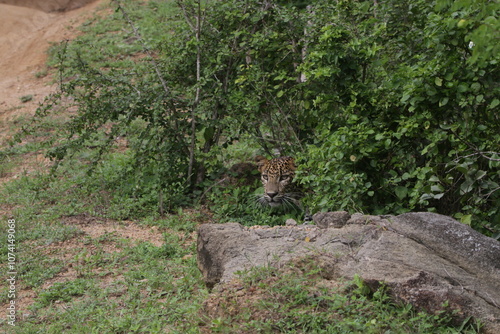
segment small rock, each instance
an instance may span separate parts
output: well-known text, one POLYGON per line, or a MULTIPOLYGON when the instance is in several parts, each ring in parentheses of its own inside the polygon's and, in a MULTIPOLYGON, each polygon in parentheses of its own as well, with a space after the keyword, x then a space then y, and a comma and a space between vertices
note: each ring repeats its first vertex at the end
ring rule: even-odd
POLYGON ((366 215, 361 213, 355 213, 349 218, 347 223, 350 224, 357 224, 362 225, 371 224, 375 224, 381 221, 383 219, 379 216, 370 215, 366 215))
POLYGON ((340 228, 346 225, 347 222, 351 216, 348 212, 342 211, 338 211, 334 212, 319 212, 313 215, 313 220, 316 225, 320 228, 325 229, 329 227, 340 228))
POLYGON ((296 226, 298 225, 296 221, 295 220, 290 218, 291 219, 287 219, 285 223, 286 226, 296 226))

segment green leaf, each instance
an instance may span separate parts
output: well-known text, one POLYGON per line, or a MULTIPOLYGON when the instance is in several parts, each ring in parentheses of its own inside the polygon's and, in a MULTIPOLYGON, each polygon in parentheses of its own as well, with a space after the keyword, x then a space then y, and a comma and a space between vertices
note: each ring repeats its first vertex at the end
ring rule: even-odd
POLYGON ((440 182, 440 181, 439 177, 438 177, 434 175, 429 178, 429 182, 440 182))
POLYGON ((487 172, 482 170, 478 170, 476 173, 475 177, 476 181, 482 179, 487 173, 487 172))
POLYGON ((473 186, 474 181, 470 179, 465 179, 467 180, 463 182, 460 187, 460 194, 463 195, 464 195, 468 193, 473 190, 472 184, 473 186))
POLYGON ((470 214, 468 215, 464 215, 460 218, 460 222, 467 225, 470 225, 472 221, 472 215, 470 214))
POLYGON ((440 185, 440 184, 436 184, 431 186, 431 191, 434 192, 442 192, 444 190, 443 186, 440 185))
POLYGON ((395 189, 395 193, 397 197, 401 200, 405 198, 406 197, 408 193, 408 189, 406 187, 402 186, 397 186, 395 189))
POLYGON ((437 77, 435 79, 435 84, 440 87, 442 86, 442 84, 443 80, 441 78, 437 77))
POLYGON ((479 91, 481 87, 481 84, 477 83, 479 82, 475 82, 471 85, 471 89, 475 92, 479 91))
POLYGON ((420 197, 420 201, 425 201, 431 199, 432 199, 435 197, 431 194, 426 194, 428 193, 424 194, 420 197))
POLYGON ((440 108, 441 107, 444 106, 448 103, 449 99, 448 97, 445 97, 441 99, 439 103, 440 108))
POLYGON ((433 197, 435 199, 439 199, 443 197, 444 195, 444 193, 440 193, 438 194, 434 194, 433 197))
POLYGON ((409 93, 404 93, 402 99, 401 97, 401 102, 403 103, 407 101, 411 96, 409 93))
POLYGON ((465 83, 460 83, 457 88, 458 92, 462 93, 467 91, 468 89, 468 85, 465 83))
POLYGON ((496 107, 500 104, 500 100, 499 99, 495 99, 489 104, 488 108, 491 109, 495 108, 496 107))

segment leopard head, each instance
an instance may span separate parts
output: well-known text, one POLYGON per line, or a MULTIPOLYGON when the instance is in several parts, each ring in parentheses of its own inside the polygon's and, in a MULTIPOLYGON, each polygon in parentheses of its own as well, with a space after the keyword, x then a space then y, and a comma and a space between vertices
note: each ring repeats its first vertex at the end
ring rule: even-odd
POLYGON ((292 196, 290 189, 296 168, 294 158, 286 156, 275 158, 269 160, 261 156, 256 156, 255 161, 261 174, 261 179, 264 189, 264 194, 257 200, 263 205, 273 207, 277 207, 286 204, 296 205, 296 201, 292 196))

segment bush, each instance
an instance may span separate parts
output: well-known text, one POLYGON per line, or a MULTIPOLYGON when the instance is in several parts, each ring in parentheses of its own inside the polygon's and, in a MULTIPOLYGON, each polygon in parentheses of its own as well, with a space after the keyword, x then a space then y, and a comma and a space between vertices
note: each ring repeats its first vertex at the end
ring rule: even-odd
POLYGON ((500 212, 498 208, 500 197, 499 149, 500 139, 500 123, 495 108, 498 104, 498 86, 495 79, 498 75, 498 54, 481 54, 482 63, 477 62, 469 42, 477 26, 488 20, 474 12, 476 4, 471 3, 458 11, 438 10, 428 1, 402 2, 391 1, 374 7, 365 2, 331 4, 329 10, 337 14, 335 24, 322 22, 316 40, 303 67, 311 85, 317 88, 313 103, 316 107, 316 114, 324 120, 316 129, 314 142, 303 156, 302 180, 317 192, 309 202, 316 209, 342 209, 380 213, 400 213, 413 210, 428 210, 451 215, 487 234, 498 233, 500 226, 500 212), (470 24, 467 29, 460 23, 465 17, 470 24))
POLYGON ((92 54, 102 45, 76 42, 60 49, 59 60, 62 81, 60 97, 73 98, 79 109, 65 129, 66 141, 52 150, 51 156, 58 159, 89 146, 95 146, 98 153, 92 161, 97 164, 119 136, 128 140, 129 158, 117 187, 133 198, 169 203, 164 210, 173 209, 204 193, 203 186, 212 187, 206 180, 214 180, 228 162, 224 158, 228 148, 250 136, 261 147, 248 147, 248 152, 297 156, 301 167, 298 180, 315 192, 304 202, 314 210, 341 209, 374 213, 399 213, 416 210, 428 210, 454 216, 484 233, 498 237, 500 228, 500 177, 499 166, 500 138, 498 68, 498 53, 490 36, 500 27, 493 14, 500 8, 497 3, 462 1, 449 7, 448 2, 408 1, 314 1, 307 5, 280 1, 244 2, 236 0, 204 4, 187 0, 177 2, 184 21, 170 17, 167 25, 162 2, 149 2, 148 6, 125 0, 112 18, 115 32, 121 14, 127 35, 115 34, 116 39, 137 39, 139 47, 126 47, 127 55, 136 56, 139 49, 146 55, 137 62, 103 63, 92 54), (133 33, 138 26, 148 39, 133 33), (152 28, 152 22, 163 22, 152 28))

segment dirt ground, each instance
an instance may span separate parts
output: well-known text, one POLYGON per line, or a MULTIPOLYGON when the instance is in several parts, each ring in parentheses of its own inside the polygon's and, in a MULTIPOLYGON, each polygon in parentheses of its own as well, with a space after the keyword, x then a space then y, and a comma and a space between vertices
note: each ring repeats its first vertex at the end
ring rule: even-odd
MULTIPOLYGON (((46 70, 47 50, 50 44, 73 38, 78 34, 77 27, 93 14, 103 4, 111 0, 0 0, 0 148, 8 147, 7 141, 19 130, 16 126, 16 119, 32 116, 43 99, 57 88, 52 82, 52 75, 35 75, 46 70), (20 97, 32 95, 33 99, 23 104, 20 97)), ((82 215, 63 218, 62 223, 77 226, 83 236, 94 238, 107 234, 112 234, 135 241, 148 241, 159 247, 163 242, 162 233, 155 228, 147 228, 131 222, 119 222, 82 215)), ((37 152, 25 155, 22 162, 11 172, 6 175, 0 175, 0 185, 33 167, 33 158, 44 162, 43 154, 37 152)), ((54 257, 66 253, 74 255, 74 250, 85 246, 80 237, 62 243, 45 247, 47 251, 54 247, 54 257)), ((76 275, 69 256, 67 265, 67 269, 45 283, 44 289, 57 282, 74 279, 76 275)), ((25 313, 28 306, 32 304, 36 294, 30 289, 19 291, 19 310, 25 313)), ((0 216, 10 216, 11 208, 0 202, 0 216)), ((120 251, 111 243, 106 250, 110 252, 120 251)))
POLYGON ((56 87, 50 84, 52 77, 35 75, 46 70, 45 62, 47 58, 46 51, 51 44, 76 37, 77 32, 76 27, 92 14, 98 6, 108 1, 105 0, 6 0, 0 0, 0 146, 4 146, 7 140, 12 134, 12 122, 19 117, 32 115, 41 101, 50 93, 54 91, 56 87), (21 96, 33 95, 33 99, 25 103, 21 102, 21 96))

